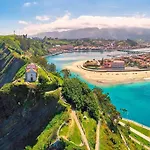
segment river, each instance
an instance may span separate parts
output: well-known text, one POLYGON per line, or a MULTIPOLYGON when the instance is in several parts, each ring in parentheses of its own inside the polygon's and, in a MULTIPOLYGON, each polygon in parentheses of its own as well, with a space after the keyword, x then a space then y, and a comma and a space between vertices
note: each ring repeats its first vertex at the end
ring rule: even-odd
MULTIPOLYGON (((126 84, 118 85, 107 87, 101 87, 105 93, 109 93, 110 99, 111 97, 111 102, 116 106, 117 110, 121 112, 122 117, 133 120, 140 123, 150 127, 150 82, 140 82, 142 83, 126 84), (124 113, 119 109, 121 109, 124 108, 128 111, 124 113)), ((82 52, 66 53, 58 55, 52 56, 47 56, 46 59, 47 59, 49 63, 54 63, 57 67, 58 71, 62 70, 65 66, 72 64, 74 62, 83 60, 100 59, 104 58, 108 58, 115 55, 119 56, 120 55, 125 55, 128 53, 122 52, 115 51, 111 52, 82 52)), ((76 76, 88 84, 91 89, 96 86, 86 81, 79 75, 75 73, 71 73, 74 75, 72 76, 76 76)))

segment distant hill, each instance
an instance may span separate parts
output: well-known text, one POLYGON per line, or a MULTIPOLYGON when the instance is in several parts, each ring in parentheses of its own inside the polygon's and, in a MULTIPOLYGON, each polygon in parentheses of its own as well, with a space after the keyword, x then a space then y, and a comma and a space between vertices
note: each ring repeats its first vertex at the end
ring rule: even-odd
POLYGON ((66 31, 58 32, 59 31, 50 32, 46 32, 40 33, 36 35, 32 36, 35 37, 44 38, 45 36, 53 38, 66 39, 74 39, 89 38, 93 39, 98 38, 109 39, 124 40, 128 39, 137 40, 141 39, 146 41, 150 41, 150 29, 138 28, 105 28, 101 29, 97 28, 82 28, 84 29, 79 29, 66 31))

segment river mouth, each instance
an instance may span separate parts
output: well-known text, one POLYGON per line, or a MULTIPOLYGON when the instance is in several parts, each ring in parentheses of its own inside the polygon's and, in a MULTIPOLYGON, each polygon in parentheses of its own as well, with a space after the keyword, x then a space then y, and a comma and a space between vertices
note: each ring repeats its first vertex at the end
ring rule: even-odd
MULTIPOLYGON (((123 84, 107 86, 97 86, 101 88, 102 88, 105 93, 109 93, 112 102, 116 107, 119 112, 120 110, 121 115, 125 118, 130 119, 150 127, 150 118, 149 120, 150 112, 150 107, 149 109, 150 103, 150 84, 149 80, 144 82, 140 82, 127 84, 123 84), (125 113, 121 111, 122 107, 128 111, 125 113)), ((82 52, 66 53, 54 56, 50 56, 46 57, 49 63, 53 63, 57 66, 57 70, 59 71, 63 69, 66 66, 73 64, 74 62, 87 60, 96 59, 108 58, 112 55, 124 55, 127 53, 122 52, 115 51, 111 52, 82 52)), ((77 77, 81 80, 87 83, 88 85, 91 89, 95 87, 97 85, 88 82, 79 75, 81 74, 73 73, 72 74, 73 77, 77 77)))

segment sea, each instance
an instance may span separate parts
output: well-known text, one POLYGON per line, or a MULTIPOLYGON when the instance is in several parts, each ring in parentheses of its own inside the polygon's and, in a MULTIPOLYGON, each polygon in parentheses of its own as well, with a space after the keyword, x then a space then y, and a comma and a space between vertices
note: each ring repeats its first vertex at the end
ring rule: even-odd
MULTIPOLYGON (((136 83, 124 84, 104 87, 102 86, 98 86, 105 92, 103 93, 108 93, 111 99, 111 102, 115 105, 117 109, 121 114, 123 118, 126 118, 137 122, 147 126, 150 127, 150 82, 146 81, 144 82, 140 82, 136 83), (127 111, 126 112, 122 111, 122 109, 126 109, 127 111)), ((57 67, 57 71, 60 72, 66 66, 70 65, 76 61, 91 60, 93 59, 100 60, 103 58, 109 58, 128 55, 126 52, 115 51, 105 52, 107 51, 102 51, 100 52, 81 52, 65 53, 53 56, 47 56, 46 58, 49 64, 50 63, 54 63, 57 67)), ((84 79, 79 74, 72 72, 72 77, 77 77, 81 80, 87 83, 90 88, 92 89, 96 86, 95 85, 90 83, 84 79)))

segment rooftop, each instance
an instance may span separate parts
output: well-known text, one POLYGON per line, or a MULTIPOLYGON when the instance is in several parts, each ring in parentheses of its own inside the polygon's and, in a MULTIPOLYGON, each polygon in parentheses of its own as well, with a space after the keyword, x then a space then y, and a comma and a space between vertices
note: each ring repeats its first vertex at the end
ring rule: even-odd
POLYGON ((27 65, 26 70, 31 69, 33 69, 37 70, 37 66, 33 63, 27 65))

